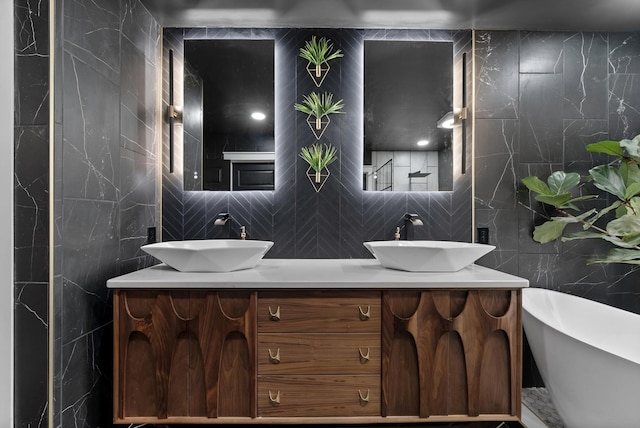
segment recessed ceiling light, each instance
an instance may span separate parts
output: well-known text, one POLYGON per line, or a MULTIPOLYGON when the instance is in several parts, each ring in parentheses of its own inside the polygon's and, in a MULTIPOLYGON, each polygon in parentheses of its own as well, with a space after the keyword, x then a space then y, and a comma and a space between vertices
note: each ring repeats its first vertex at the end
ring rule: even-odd
POLYGON ((425 146, 429 144, 429 141, 427 140, 421 140, 417 142, 417 145, 420 146, 425 146))
POLYGON ((253 112, 251 115, 252 119, 260 121, 265 119, 266 117, 266 115, 264 113, 260 112, 253 112))

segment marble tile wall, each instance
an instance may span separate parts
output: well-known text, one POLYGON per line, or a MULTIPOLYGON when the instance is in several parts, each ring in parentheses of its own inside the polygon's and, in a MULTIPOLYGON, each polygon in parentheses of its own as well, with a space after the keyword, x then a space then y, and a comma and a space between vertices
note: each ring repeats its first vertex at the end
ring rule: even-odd
MULTIPOLYGON (((362 144, 363 38, 418 40, 452 40, 455 47, 457 76, 461 69, 461 53, 470 49, 470 32, 399 30, 368 31, 331 29, 314 30, 310 29, 199 29, 164 29, 164 62, 168 67, 168 49, 174 49, 174 97, 177 103, 182 103, 183 55, 182 41, 186 39, 223 38, 273 38, 276 44, 276 152, 276 190, 271 192, 195 192, 183 190, 182 163, 183 130, 177 127, 174 137, 174 173, 169 172, 168 124, 163 129, 163 240, 197 239, 236 236, 240 225, 247 226, 250 238, 274 240, 275 244, 267 256, 274 258, 345 258, 369 256, 361 242, 369 240, 392 239, 395 227, 406 212, 416 212, 424 219, 425 227, 416 228, 416 239, 445 239, 470 240, 471 206, 471 171, 461 175, 459 162, 454 161, 454 192, 422 193, 362 192, 362 144), (306 64, 298 55, 299 49, 312 34, 329 38, 346 55, 331 64, 332 69, 319 91, 332 92, 337 99, 344 99, 346 114, 334 117, 321 142, 330 142, 337 147, 339 160, 331 166, 331 175, 320 193, 316 193, 304 174, 306 166, 297 155, 302 147, 314 142, 303 115, 291 107, 306 94, 318 90, 305 69, 306 64), (229 228, 213 227, 213 221, 219 212, 229 212, 234 220, 229 228)), ((168 101, 168 71, 164 70, 163 101, 168 101)), ((470 151, 465 154, 470 159, 470 151)))
POLYGON ((49 175, 49 47, 48 2, 35 2, 27 0, 16 0, 14 4, 15 58, 14 199, 14 230, 15 248, 14 255, 15 301, 14 324, 15 346, 15 427, 46 427, 48 411, 47 402, 48 304, 48 278, 49 204, 48 195, 49 175))
POLYGON ((585 145, 600 140, 630 138, 640 133, 640 87, 635 83, 640 77, 640 33, 607 33, 511 32, 478 31, 477 35, 476 150, 476 203, 477 227, 490 227, 490 240, 498 249, 483 260, 486 265, 528 278, 533 286, 565 291, 640 313, 640 284, 637 280, 638 270, 617 266, 585 265, 587 256, 605 252, 607 245, 597 241, 580 241, 539 245, 531 237, 534 222, 541 220, 535 211, 542 209, 539 204, 531 200, 520 179, 531 174, 545 178, 552 171, 562 169, 586 174, 589 167, 604 160, 585 151, 585 145))
POLYGON ((112 330, 111 294, 105 283, 109 278, 148 266, 151 260, 139 249, 147 240, 147 228, 158 224, 157 168, 159 104, 160 26, 138 0, 101 0, 95 1, 65 0, 56 2, 55 78, 54 199, 55 224, 54 237, 53 325, 55 338, 53 360, 53 402, 51 410, 55 427, 86 427, 111 426, 112 330))
MULTIPOLYGON (((509 32, 479 31, 476 35, 477 43, 476 142, 476 226, 490 229, 490 242, 498 248, 481 260, 482 264, 529 279, 531 286, 559 290, 609 304, 640 314, 640 270, 620 265, 586 265, 585 258, 606 252, 608 245, 597 240, 558 242, 541 245, 531 239, 534 223, 541 220, 540 214, 544 208, 530 197, 520 179, 531 174, 545 178, 553 171, 562 169, 586 174, 590 167, 604 160, 585 151, 585 145, 600 140, 630 138, 640 133, 640 88, 637 84, 640 74, 640 33, 615 33, 509 32)), ((525 352, 525 384, 539 385, 533 362, 525 352)))

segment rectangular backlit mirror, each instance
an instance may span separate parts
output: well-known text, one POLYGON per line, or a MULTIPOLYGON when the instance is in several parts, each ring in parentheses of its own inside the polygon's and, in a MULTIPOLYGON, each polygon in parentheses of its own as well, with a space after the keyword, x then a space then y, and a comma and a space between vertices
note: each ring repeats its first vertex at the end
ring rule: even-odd
POLYGON ((382 191, 453 191, 452 141, 453 97, 453 43, 442 41, 418 41, 364 40, 364 146, 363 189, 382 191))
POLYGON ((243 40, 209 39, 207 40, 184 40, 184 105, 183 109, 184 145, 184 190, 274 190, 274 40, 243 40))

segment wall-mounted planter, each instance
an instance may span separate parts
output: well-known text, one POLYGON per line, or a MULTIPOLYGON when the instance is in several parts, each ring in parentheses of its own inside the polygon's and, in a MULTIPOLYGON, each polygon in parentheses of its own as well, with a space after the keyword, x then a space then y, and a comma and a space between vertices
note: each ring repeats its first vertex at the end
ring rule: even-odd
POLYGON ((319 192, 328 178, 330 174, 327 166, 337 159, 336 148, 330 144, 326 144, 322 145, 315 143, 308 147, 302 147, 299 155, 309 166, 305 173, 314 187, 316 192, 319 192))
POLYGON ((330 69, 328 62, 331 60, 344 56, 338 48, 335 52, 333 46, 330 42, 330 40, 323 37, 318 40, 316 36, 312 36, 311 40, 305 42, 305 46, 300 49, 300 56, 308 61, 307 71, 314 81, 317 87, 320 87, 330 69))
POLYGON ((316 140, 319 140, 322 136, 327 128, 330 122, 330 118, 327 116, 321 118, 317 118, 311 115, 307 116, 307 123, 316 137, 316 140))
POLYGON ((328 63, 326 63, 315 65, 309 62, 306 68, 307 71, 313 80, 317 87, 320 87, 328 74, 330 70, 330 67, 328 63))
POLYGON ((329 177, 331 172, 325 167, 319 172, 317 172, 310 167, 305 171, 308 178, 317 193, 320 191, 329 177))
POLYGON ((303 96, 303 102, 294 104, 295 110, 302 112, 308 115, 307 122, 314 133, 316 139, 320 139, 326 128, 330 122, 329 117, 330 114, 338 114, 343 113, 344 104, 342 99, 334 102, 332 93, 323 93, 322 95, 312 92, 311 94, 303 96))

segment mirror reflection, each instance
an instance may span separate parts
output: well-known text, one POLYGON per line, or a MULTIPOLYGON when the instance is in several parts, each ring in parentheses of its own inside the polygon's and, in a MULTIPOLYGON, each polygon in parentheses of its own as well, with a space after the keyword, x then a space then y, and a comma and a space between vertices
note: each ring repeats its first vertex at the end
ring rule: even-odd
POLYGON ((239 40, 213 39, 209 40, 184 40, 184 98, 183 117, 184 139, 184 190, 274 190, 274 40, 239 40))
POLYGON ((363 189, 383 191, 432 191, 453 190, 452 150, 453 102, 453 44, 449 42, 366 40, 364 44, 364 148, 363 189))

